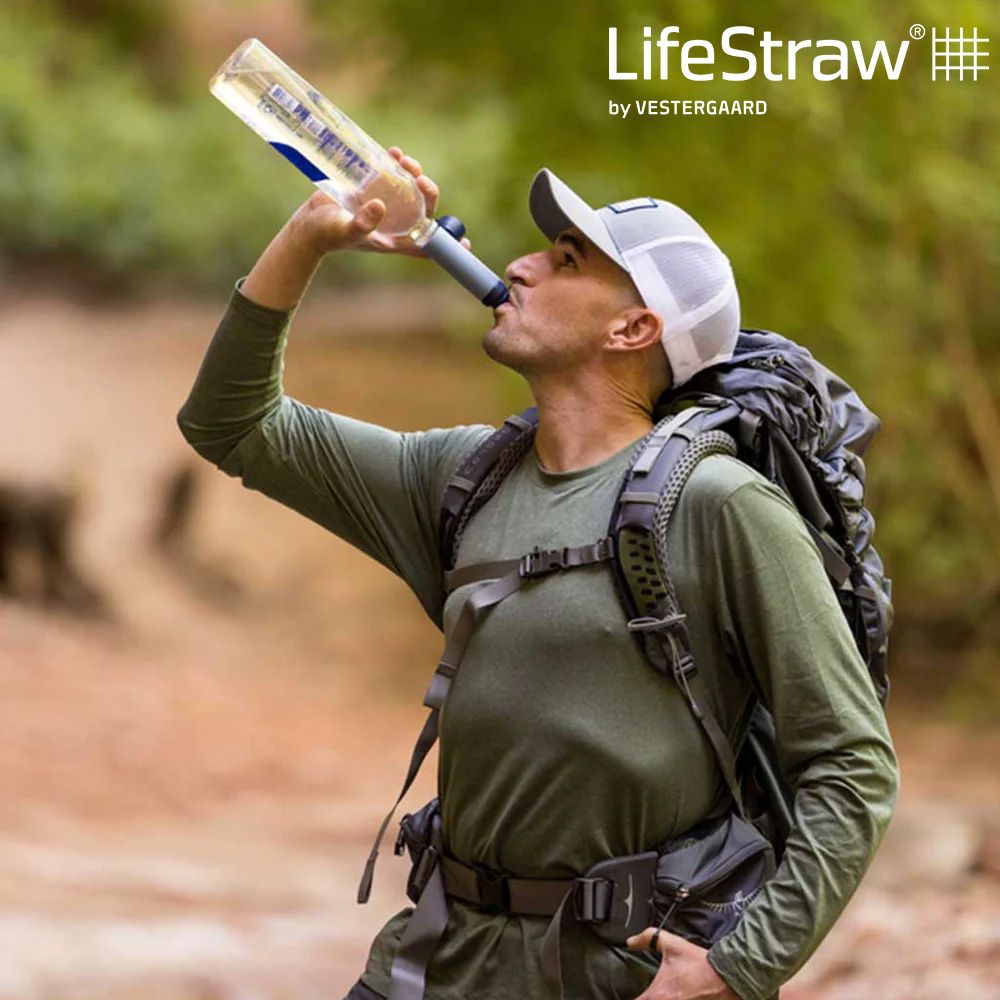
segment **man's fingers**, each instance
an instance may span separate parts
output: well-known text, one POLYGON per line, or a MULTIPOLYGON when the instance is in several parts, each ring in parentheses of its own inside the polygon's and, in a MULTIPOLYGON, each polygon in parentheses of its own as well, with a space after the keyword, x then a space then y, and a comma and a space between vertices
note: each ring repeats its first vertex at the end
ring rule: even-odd
MULTIPOLYGON (((653 927, 648 927, 637 934, 630 937, 625 942, 628 947, 633 950, 647 950, 657 929, 653 927)), ((667 932, 661 930, 657 938, 657 944, 658 950, 662 949, 662 941, 667 932)))
POLYGON ((422 175, 417 178, 417 185, 424 197, 427 215, 432 216, 435 212, 439 197, 439 188, 428 176, 422 175))
MULTIPOLYGON (((656 943, 657 951, 665 958, 678 957, 686 953, 703 953, 707 950, 683 937, 661 928, 656 936, 656 943)), ((658 929, 654 927, 648 927, 642 931, 626 940, 626 945, 633 950, 642 950, 648 947, 658 929)))
POLYGON ((406 155, 402 155, 399 161, 402 167, 412 174, 415 177, 419 177, 423 171, 421 164, 414 158, 406 155))
POLYGON ((422 166, 418 160, 403 153, 399 146, 391 146, 387 150, 399 164, 417 180, 418 187, 424 197, 427 215, 434 215, 440 194, 438 186, 428 177, 424 175, 422 166))
POLYGON ((656 948, 659 954, 665 957, 678 952, 692 949, 693 945, 684 938, 663 929, 658 929, 654 927, 647 927, 642 931, 626 940, 626 945, 633 950, 648 950, 655 934, 656 938, 656 948))

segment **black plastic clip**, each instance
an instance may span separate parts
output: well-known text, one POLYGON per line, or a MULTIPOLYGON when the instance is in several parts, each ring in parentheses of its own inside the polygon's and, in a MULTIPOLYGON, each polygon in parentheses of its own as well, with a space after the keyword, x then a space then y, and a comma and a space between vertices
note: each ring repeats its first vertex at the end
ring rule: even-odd
POLYGON ((588 922, 602 922, 607 920, 610 914, 611 903, 613 895, 613 882, 606 878, 594 878, 580 877, 575 881, 573 900, 575 913, 577 920, 588 922))
POLYGON ((479 897, 479 907, 490 913, 505 913, 510 911, 510 896, 508 880, 506 875, 493 872, 485 868, 477 867, 476 872, 477 890, 479 897))
POLYGON ((569 546, 561 549, 541 550, 537 547, 522 557, 518 569, 519 576, 526 578, 539 576, 568 568, 569 564, 569 546))

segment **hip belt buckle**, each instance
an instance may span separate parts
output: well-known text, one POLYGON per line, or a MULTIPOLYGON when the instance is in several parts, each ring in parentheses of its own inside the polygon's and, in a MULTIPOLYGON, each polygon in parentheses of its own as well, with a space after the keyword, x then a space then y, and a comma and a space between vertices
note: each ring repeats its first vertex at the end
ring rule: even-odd
POLYGON ((607 920, 610 914, 614 883, 606 878, 594 878, 580 877, 575 882, 573 899, 575 915, 578 920, 586 922, 602 922, 607 920))
POLYGON ((506 875, 496 873, 481 867, 476 867, 476 880, 480 908, 490 913, 506 913, 510 911, 510 894, 508 880, 506 875))

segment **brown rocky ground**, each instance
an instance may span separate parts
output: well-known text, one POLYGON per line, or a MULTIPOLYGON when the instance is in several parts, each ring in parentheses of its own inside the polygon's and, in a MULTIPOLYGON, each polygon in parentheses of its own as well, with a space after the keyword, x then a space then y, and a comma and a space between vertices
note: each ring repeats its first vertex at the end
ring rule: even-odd
MULTIPOLYGON (((407 591, 390 574, 299 517, 202 465, 197 468, 197 516, 186 558, 168 558, 151 548, 149 535, 163 478, 189 457, 173 423, 219 312, 216 306, 158 306, 104 311, 33 299, 8 300, 0 333, 0 476, 35 483, 83 482, 86 500, 79 539, 80 562, 108 595, 113 621, 84 620, 17 602, 0 605, 0 1000, 307 1000, 340 998, 363 964, 372 935, 402 904, 405 865, 385 846, 370 904, 360 908, 353 899, 370 840, 396 789, 422 718, 421 695, 438 648, 437 635, 407 591), (394 608, 389 624, 366 631, 373 608, 394 608)), ((784 992, 788 1000, 977 1000, 1000 996, 1000 823, 997 770, 1000 735, 965 731, 912 714, 901 699, 890 714, 904 773, 900 806, 875 867, 830 937, 784 992)), ((496 420, 504 414, 483 355, 414 333, 375 336, 371 305, 317 300, 300 318, 286 368, 288 389, 311 402, 401 428, 496 420)), ((433 757, 407 802, 420 804, 433 788, 433 757)), ((416 326, 437 315, 428 298, 416 326)))

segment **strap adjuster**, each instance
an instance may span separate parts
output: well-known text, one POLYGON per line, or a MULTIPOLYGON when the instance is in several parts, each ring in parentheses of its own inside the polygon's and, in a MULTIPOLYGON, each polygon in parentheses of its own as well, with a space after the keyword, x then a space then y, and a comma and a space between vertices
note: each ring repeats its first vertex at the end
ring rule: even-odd
POLYGON ((641 616, 627 621, 627 630, 635 632, 663 632, 682 627, 686 619, 686 615, 682 611, 659 618, 652 616, 641 616))
POLYGON ((577 920, 587 922, 604 922, 609 918, 614 884, 610 879, 598 877, 594 878, 580 877, 574 882, 573 899, 574 910, 577 920))
POLYGON ((475 867, 477 891, 479 897, 478 906, 485 911, 491 913, 505 913, 510 911, 510 893, 507 875, 496 873, 482 867, 475 867))
POLYGON ((569 546, 559 549, 541 550, 537 547, 522 557, 518 567, 518 574, 523 578, 529 578, 568 568, 569 564, 569 546))

